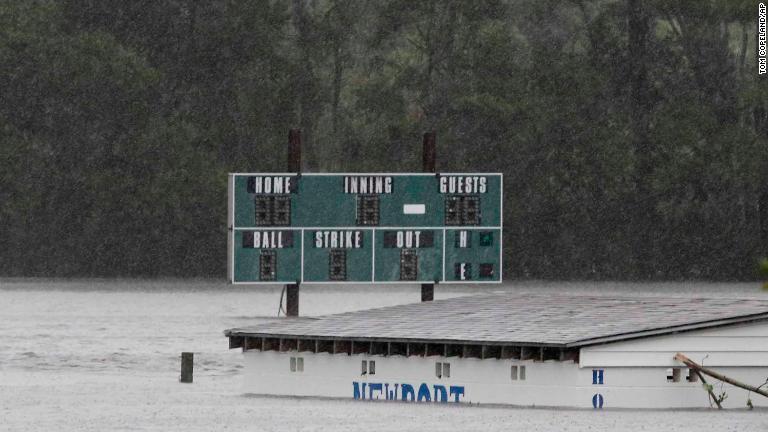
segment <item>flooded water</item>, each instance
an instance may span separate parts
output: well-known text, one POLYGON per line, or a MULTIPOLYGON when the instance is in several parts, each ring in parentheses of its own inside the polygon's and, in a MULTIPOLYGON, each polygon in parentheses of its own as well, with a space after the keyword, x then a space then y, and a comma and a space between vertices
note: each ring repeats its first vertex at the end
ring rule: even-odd
MULTIPOLYGON (((250 325, 256 317, 277 316, 281 287, 235 287, 216 281, 81 280, 77 281, 13 280, 0 280, 0 430, 16 431, 147 430, 211 431, 224 429, 333 431, 415 429, 447 431, 540 430, 575 431, 599 430, 734 431, 768 431, 768 414, 765 410, 697 411, 560 410, 516 408, 465 407, 244 396, 240 383, 243 357, 239 350, 228 351, 223 329, 250 325), (195 351, 195 384, 178 384, 180 352, 195 351)), ((565 283, 518 282, 501 285, 436 287, 436 299, 504 290, 520 293, 563 292, 620 295, 710 296, 768 299, 768 293, 755 283, 662 283, 654 284, 573 282, 565 283)), ((301 315, 316 315, 420 301, 420 288, 394 285, 333 288, 324 285, 301 287, 301 315)))

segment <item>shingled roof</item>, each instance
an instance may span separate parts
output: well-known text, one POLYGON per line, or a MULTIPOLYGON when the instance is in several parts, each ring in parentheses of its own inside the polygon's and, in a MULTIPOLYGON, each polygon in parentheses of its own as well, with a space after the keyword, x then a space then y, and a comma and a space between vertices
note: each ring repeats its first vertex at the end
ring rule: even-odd
POLYGON ((311 339, 341 339, 370 341, 521 345, 569 348, 648 336, 768 319, 768 301, 755 299, 638 297, 583 295, 503 293, 462 297, 308 318, 283 319, 260 323, 252 327, 226 330, 225 335, 230 336, 311 339))

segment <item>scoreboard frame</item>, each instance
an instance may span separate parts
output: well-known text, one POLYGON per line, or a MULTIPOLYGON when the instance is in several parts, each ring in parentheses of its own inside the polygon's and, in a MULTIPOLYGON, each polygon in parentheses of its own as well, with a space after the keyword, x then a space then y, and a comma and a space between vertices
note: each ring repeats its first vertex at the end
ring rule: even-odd
MULTIPOLYGON (((503 173, 450 172, 428 173, 419 172, 413 173, 358 172, 310 173, 286 172, 258 172, 252 173, 238 172, 228 174, 228 199, 227 270, 229 282, 234 285, 282 285, 286 284, 319 285, 335 284, 339 285, 406 284, 499 284, 503 282, 503 201, 504 179, 503 173), (337 226, 236 226, 235 182, 237 177, 257 177, 255 176, 272 177, 342 177, 346 176, 361 177, 408 177, 493 176, 499 178, 499 188, 498 207, 499 221, 498 225, 477 225, 399 226, 359 225, 337 226), (371 280, 331 280, 325 281, 305 280, 305 232, 314 230, 355 231, 371 232, 371 280), (376 280, 376 232, 381 230, 430 230, 442 233, 441 246, 443 250, 440 254, 442 271, 440 280, 376 280), (297 239, 300 243, 300 278, 296 280, 271 280, 267 281, 255 280, 239 281, 235 280, 236 231, 296 231, 301 232, 297 239), (446 278, 446 251, 447 231, 466 231, 489 230, 498 230, 498 279, 488 280, 451 280, 446 278)), ((449 193, 453 195, 463 195, 460 193, 449 193)))

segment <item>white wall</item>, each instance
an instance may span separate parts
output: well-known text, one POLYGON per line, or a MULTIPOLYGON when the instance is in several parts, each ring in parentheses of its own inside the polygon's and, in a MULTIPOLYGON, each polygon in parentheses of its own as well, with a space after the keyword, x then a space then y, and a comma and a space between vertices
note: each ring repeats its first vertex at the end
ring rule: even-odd
MULTIPOLYGON (((358 382, 359 390, 363 391, 362 383, 366 383, 364 398, 371 399, 370 384, 388 384, 389 391, 408 383, 417 391, 422 382, 427 385, 434 401, 434 385, 464 387, 461 403, 506 404, 524 406, 548 406, 593 408, 593 396, 600 393, 605 408, 704 408, 710 406, 707 394, 699 382, 686 382, 687 368, 681 368, 681 382, 666 382, 667 367, 603 367, 603 384, 593 384, 593 368, 580 368, 572 362, 546 362, 468 359, 433 357, 428 358, 395 356, 391 357, 341 354, 286 353, 249 351, 246 355, 246 376, 243 389, 246 393, 291 396, 307 396, 353 398, 354 390, 353 382, 358 382), (511 364, 526 365, 526 381, 513 381, 509 378, 511 364), (434 368, 437 361, 449 362, 451 366, 451 378, 436 378, 434 368), (361 359, 376 360, 376 375, 360 375, 361 359), (304 357, 304 372, 290 372, 290 356, 304 357)), ((739 368, 719 368, 722 373, 753 383, 763 382, 768 374, 768 368, 739 368)), ((723 390, 729 395, 723 405, 728 408, 744 408, 749 395, 746 391, 730 386, 722 387, 711 379, 717 393, 723 390)), ((768 398, 752 394, 751 398, 754 406, 768 406, 768 398)), ((375 391, 372 399, 386 400, 386 393, 375 391)), ((401 400, 402 394, 398 392, 396 399, 401 400)), ((453 402, 453 395, 448 395, 449 401, 453 402)))
MULTIPOLYGON (((249 393, 279 395, 316 396, 352 398, 354 391, 353 382, 357 382, 362 391, 362 383, 366 383, 366 400, 370 397, 370 384, 388 384, 391 391, 396 383, 400 389, 403 383, 412 385, 416 391, 422 383, 427 384, 434 400, 434 385, 443 386, 449 391, 451 386, 464 387, 464 393, 460 402, 471 403, 514 404, 529 406, 568 406, 591 407, 593 391, 591 370, 579 369, 575 363, 550 361, 542 362, 489 359, 485 360, 475 359, 445 358, 437 356, 428 357, 380 356, 313 353, 288 353, 249 351, 245 353, 246 363, 246 379, 244 390, 249 393), (435 365, 437 361, 451 363, 451 378, 436 378, 435 365), (512 364, 526 366, 526 380, 513 381, 510 376, 512 364), (361 375, 361 363, 363 359, 376 361, 376 375, 361 375), (289 359, 293 356, 304 357, 304 372, 291 372, 289 359)), ((385 400, 387 396, 374 391, 373 398, 385 400)), ((453 401, 455 396, 448 394, 449 401, 453 401)), ((401 400, 402 394, 398 393, 397 400, 401 400)))
POLYGON ((748 367, 768 367, 768 323, 758 323, 711 329, 699 330, 669 335, 653 337, 582 348, 580 358, 581 367, 638 366, 671 367, 680 365, 673 358, 676 352, 681 352, 694 361, 706 366, 721 367, 743 366, 748 367))
MULTIPOLYGON (((698 405, 687 401, 704 401, 697 406, 708 406, 707 394, 703 390, 700 382, 691 383, 684 380, 689 371, 683 364, 674 360, 674 355, 679 352, 696 362, 727 376, 755 386, 761 385, 768 377, 768 323, 754 323, 710 329, 706 329, 582 348, 580 355, 580 366, 585 369, 602 368, 610 373, 610 380, 605 380, 611 391, 611 404, 628 405, 638 400, 645 401, 659 407, 685 407, 698 405), (674 367, 681 368, 681 382, 669 383, 665 382, 666 369, 674 367)), ((709 384, 713 384, 715 393, 726 392, 725 407, 744 408, 749 398, 755 406, 768 406, 768 398, 758 395, 750 395, 748 391, 729 385, 724 385, 713 378, 705 376, 709 384)))

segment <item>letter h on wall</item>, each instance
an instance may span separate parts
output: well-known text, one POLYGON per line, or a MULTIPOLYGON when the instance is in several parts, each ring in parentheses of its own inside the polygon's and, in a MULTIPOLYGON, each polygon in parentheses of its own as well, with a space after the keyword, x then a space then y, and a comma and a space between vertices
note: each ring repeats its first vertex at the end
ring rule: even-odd
POLYGON ((604 382, 604 370, 602 369, 593 369, 592 372, 592 384, 595 385, 602 385, 604 382))

